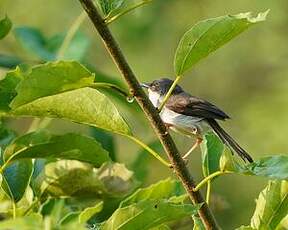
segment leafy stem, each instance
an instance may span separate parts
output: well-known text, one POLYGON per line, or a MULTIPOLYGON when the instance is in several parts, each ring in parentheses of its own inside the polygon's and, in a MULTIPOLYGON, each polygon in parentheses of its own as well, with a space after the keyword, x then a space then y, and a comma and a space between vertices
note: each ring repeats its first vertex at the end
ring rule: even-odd
POLYGON ((107 25, 113 22, 120 17, 127 14, 128 13, 134 10, 135 9, 147 4, 153 1, 151 0, 144 0, 144 1, 137 3, 129 8, 111 17, 107 16, 109 17, 105 18, 105 20, 104 20, 107 25))
POLYGON ((170 96, 177 84, 180 80, 182 76, 183 75, 179 75, 179 77, 178 75, 169 89, 168 93, 166 94, 159 108, 158 107, 159 111, 161 111, 166 103, 170 96))

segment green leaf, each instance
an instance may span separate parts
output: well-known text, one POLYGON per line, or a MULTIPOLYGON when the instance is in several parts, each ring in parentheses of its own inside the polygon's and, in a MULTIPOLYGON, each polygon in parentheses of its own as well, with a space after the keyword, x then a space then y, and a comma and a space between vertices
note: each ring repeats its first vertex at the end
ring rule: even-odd
POLYGON ((255 229, 250 226, 242 226, 236 229, 237 230, 257 230, 255 229))
POLYGON ((78 134, 73 133, 62 135, 52 135, 48 133, 38 132, 34 133, 30 133, 18 138, 11 144, 6 148, 5 153, 5 157, 12 156, 8 161, 13 161, 21 159, 34 158, 57 159, 64 159, 77 160, 88 163, 92 164, 97 167, 99 167, 104 163, 111 160, 110 159, 107 151, 103 149, 99 143, 93 139, 89 137, 78 134))
POLYGON ((151 228, 150 230, 170 230, 171 228, 169 226, 162 224, 156 227, 151 228))
POLYGON ((261 176, 269 178, 269 179, 286 180, 288 179, 288 155, 277 155, 265 157, 259 159, 252 163, 246 164, 244 165, 240 163, 234 158, 231 155, 228 149, 226 148, 223 153, 220 160, 220 167, 222 171, 229 171, 242 174, 248 175, 261 176))
POLYGON ((85 209, 80 213, 79 218, 79 223, 85 223, 89 221, 89 219, 90 219, 96 214, 100 212, 103 208, 103 203, 102 201, 98 203, 93 207, 89 207, 85 209))
POLYGON ((75 89, 83 87, 88 86, 94 82, 94 75, 82 65, 76 62, 72 61, 61 61, 59 62, 53 62, 41 65, 34 67, 28 75, 18 84, 16 89, 17 95, 14 99, 10 105, 13 108, 15 108, 28 103, 41 97, 48 96, 75 89))
POLYGON ((0 229, 19 230, 19 229, 24 230, 43 230, 44 228, 41 216, 36 214, 34 214, 32 215, 14 219, 10 219, 6 220, 0 222, 0 229))
POLYGON ((16 134, 12 131, 4 127, 2 123, 1 122, 0 120, 0 148, 3 147, 3 149, 7 145, 15 138, 16 134))
POLYGON ((10 19, 9 19, 7 15, 6 16, 4 19, 0 20, 0 39, 2 39, 8 34, 12 27, 12 23, 10 19))
POLYGON ((194 215, 193 218, 194 223, 193 230, 205 230, 205 227, 200 218, 201 217, 198 217, 194 215))
POLYGON ((235 15, 228 15, 210 19, 201 21, 196 24, 188 31, 184 35, 181 39, 175 54, 174 65, 175 72, 178 76, 181 75, 199 61, 211 53, 216 50, 248 28, 252 25, 265 20, 267 15, 269 11, 259 13, 256 17, 252 17, 252 13, 243 13, 235 15))
MULTIPOLYGON (((61 33, 62 34, 57 34, 50 38, 46 38, 41 31, 35 28, 27 27, 17 27, 14 32, 16 38, 24 48, 34 54, 42 60, 49 61, 56 60, 58 52, 64 40, 66 35, 61 33)), ((72 39, 63 55, 63 59, 75 60, 79 61, 83 59, 88 49, 90 40, 83 34, 78 31, 72 39)))
POLYGON ((27 50, 35 54, 43 60, 50 61, 54 60, 55 59, 55 55, 46 49, 45 48, 46 44, 46 40, 42 33, 38 29, 30 27, 18 27, 14 29, 14 34, 19 43, 27 50))
POLYGON ((33 186, 36 194, 41 194, 46 193, 54 197, 68 196, 77 197, 91 197, 95 198, 112 197, 122 197, 131 193, 136 187, 136 183, 132 172, 126 169, 124 165, 116 163, 107 163, 98 169, 94 168, 89 164, 82 163, 74 160, 59 160, 61 161, 47 163, 43 171, 37 176, 33 182, 33 186))
POLYGON ((283 180, 287 180, 288 178, 288 156, 286 155, 273 155, 275 156, 264 157, 254 162, 249 164, 246 167, 248 168, 244 172, 251 175, 262 176, 267 177, 271 179, 283 180))
POLYGON ((204 136, 204 140, 202 144, 201 143, 202 161, 202 167, 203 175, 206 177, 214 172, 219 171, 220 169, 219 164, 220 158, 224 149, 224 146, 220 139, 214 134, 212 133, 206 133, 204 136))
POLYGON ((19 58, 15 56, 11 56, 5 55, 0 54, 0 67, 11 69, 16 68, 16 66, 21 64, 22 62, 23 61, 19 58))
POLYGON ((97 90, 89 88, 84 88, 58 94, 53 96, 44 97, 22 106, 14 110, 11 114, 22 116, 28 116, 47 117, 67 119, 75 122, 89 125, 124 135, 131 135, 130 129, 124 120, 120 115, 113 103, 104 95, 98 92, 97 90))
MULTIPOLYGON (((152 158, 151 154, 144 149, 143 148, 137 153, 137 157, 134 161, 131 166, 131 169, 134 171, 136 179, 141 182, 144 183, 149 173, 149 168, 150 162, 152 158)), ((160 140, 158 140, 150 143, 148 146, 157 152, 160 152, 164 149, 159 141, 160 140)))
POLYGON ((269 181, 267 186, 260 194, 256 202, 256 207, 255 211, 251 220, 251 226, 256 229, 262 230, 266 229, 271 230, 276 229, 276 228, 283 218, 287 215, 288 211, 288 182, 283 180, 284 181, 269 181))
POLYGON ((9 105, 14 98, 17 94, 15 87, 16 89, 16 87, 23 78, 23 77, 19 68, 14 69, 16 70, 11 71, 6 74, 5 78, 0 81, 0 99, 1 97, 0 104, 0 111, 2 111, 6 112, 10 110, 10 106, 9 105))
POLYGON ((104 15, 105 16, 106 16, 113 11, 119 9, 122 5, 124 2, 124 0, 96 0, 96 2, 98 6, 101 10, 104 15))
POLYGON ((20 201, 24 194, 30 182, 31 176, 32 176, 33 168, 32 160, 28 159, 20 161, 18 161, 13 163, 6 167, 2 174, 3 178, 2 185, 1 185, 7 195, 15 202, 16 202, 20 201))
POLYGON ((137 203, 142 201, 143 200, 152 200, 167 199, 174 196, 179 196, 183 194, 184 190, 180 182, 175 180, 172 180, 171 178, 167 178, 169 179, 163 180, 146 188, 143 188, 139 189, 134 193, 123 201, 121 202, 120 207, 125 207, 134 203, 137 203))
POLYGON ((114 137, 111 134, 104 131, 100 129, 92 127, 90 130, 91 130, 91 134, 94 139, 101 143, 102 147, 109 152, 109 155, 112 161, 116 161, 116 156, 115 141, 114 137))
POLYGON ((113 214, 103 225, 101 229, 106 230, 111 229, 118 230, 143 229, 143 230, 152 228, 164 223, 171 221, 177 220, 190 215, 196 214, 197 210, 202 206, 199 205, 195 206, 188 204, 177 204, 171 203, 165 200, 152 201, 148 200, 144 200, 134 204, 121 208, 117 209, 113 214))

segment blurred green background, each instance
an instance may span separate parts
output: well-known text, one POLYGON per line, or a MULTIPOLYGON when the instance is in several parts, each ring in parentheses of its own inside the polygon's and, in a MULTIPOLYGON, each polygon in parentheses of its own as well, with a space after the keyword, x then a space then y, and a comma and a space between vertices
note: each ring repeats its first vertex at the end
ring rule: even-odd
MULTIPOLYGON (((202 97, 216 104, 230 115, 233 119, 222 124, 240 144, 256 159, 261 156, 288 152, 287 132, 288 134, 288 67, 287 63, 288 55, 287 43, 288 37, 288 0, 245 0, 239 1, 219 0, 215 1, 201 0, 154 0, 153 2, 123 17, 111 25, 112 30, 135 73, 141 81, 149 81, 161 77, 168 77, 173 78, 173 56, 179 40, 185 31, 198 21, 204 19, 229 14, 235 14, 248 11, 257 12, 271 9, 267 21, 251 28, 199 64, 185 76, 180 84, 192 94, 202 97)), ((59 32, 67 31, 75 19, 82 12, 78 0, 51 0, 47 1, 37 0, 0 0, 0 16, 9 15, 15 27, 24 25, 39 28, 48 38, 59 32)), ((255 206, 255 199, 266 184, 266 180, 259 178, 230 175, 221 177, 214 182, 212 190, 213 198, 212 204, 215 215, 223 229, 232 229, 243 224, 248 224, 255 206)), ((122 79, 103 46, 91 23, 87 19, 80 28, 90 39, 91 44, 84 62, 93 65, 100 71, 121 80, 122 79)), ((141 114, 132 110, 127 111, 127 106, 114 101, 124 115, 136 134, 149 143, 155 139, 153 132, 141 114)), ((15 55, 25 60, 36 60, 35 56, 24 50, 16 40, 12 33, 0 43, 0 54, 15 55)), ((118 157, 118 161, 129 164, 136 158, 139 147, 122 137, 116 136, 118 157)), ((149 170, 149 179, 145 182, 148 184, 173 175, 170 171, 151 158, 149 170)), ((201 180, 201 165, 200 152, 198 149, 189 160, 191 171, 197 181, 201 180)), ((49 126, 56 131, 61 132, 78 129, 87 132, 87 127, 72 124, 67 122, 55 121, 49 126)), ((192 140, 173 134, 179 148, 183 153, 191 146, 192 140)), ((21 132, 29 126, 29 119, 22 119, 17 121, 11 121, 10 126, 21 132)), ((8 70, 1 69, 1 77, 8 70)))

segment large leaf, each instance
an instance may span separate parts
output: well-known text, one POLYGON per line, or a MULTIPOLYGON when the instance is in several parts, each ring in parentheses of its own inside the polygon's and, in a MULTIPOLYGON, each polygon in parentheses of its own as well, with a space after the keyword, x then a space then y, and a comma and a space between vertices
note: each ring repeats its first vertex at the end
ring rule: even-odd
POLYGON ((4 19, 0 20, 0 39, 2 39, 8 34, 12 27, 12 23, 10 19, 9 19, 7 15, 4 19))
POLYGON ((224 145, 223 144, 215 134, 211 133, 208 133, 204 135, 204 140, 202 144, 201 143, 202 161, 202 168, 203 174, 205 177, 209 175, 214 172, 219 171, 220 168, 219 165, 220 158, 224 149, 224 145))
POLYGON ((32 176, 33 168, 32 160, 28 159, 24 160, 23 160, 15 162, 11 164, 7 167, 5 169, 2 176, 3 176, 2 187, 6 193, 12 200, 16 202, 20 201, 24 194, 32 176))
POLYGON ((13 115, 28 116, 37 116, 42 117, 63 118, 76 122, 93 126, 124 135, 130 135, 130 130, 123 118, 122 118, 114 105, 106 96, 94 89, 88 88, 83 88, 51 96, 44 97, 22 106, 13 111, 13 115))
POLYGON ((11 144, 6 148, 5 152, 5 156, 6 160, 10 155, 9 161, 13 161, 21 159, 34 158, 57 159, 63 159, 78 160, 84 162, 90 163, 97 167, 101 166, 105 162, 110 160, 107 150, 106 152, 99 143, 93 139, 89 137, 78 134, 73 133, 62 135, 52 135, 47 133, 39 132, 34 133, 30 133, 18 138, 11 144))
POLYGON ((23 78, 23 77, 19 68, 14 69, 16 70, 11 71, 6 74, 5 78, 0 81, 0 111, 2 111, 6 112, 10 110, 10 106, 9 105, 14 98, 17 94, 15 87, 16 89, 16 87, 23 78))
POLYGON ((243 13, 235 15, 228 15, 210 19, 199 22, 195 25, 188 31, 184 35, 181 39, 175 54, 174 65, 175 72, 177 75, 181 75, 199 61, 211 53, 216 50, 248 28, 252 25, 265 20, 268 11, 259 14, 255 17, 252 17, 251 13, 243 13))
POLYGON ((253 216, 251 220, 251 226, 256 229, 263 230, 272 230, 276 228, 283 218, 287 215, 288 211, 288 181, 269 181, 268 185, 260 194, 256 202, 256 208, 253 216))
MULTIPOLYGON (((56 59, 59 49, 63 43, 65 38, 65 34, 59 34, 55 35, 49 39, 44 36, 41 31, 35 28, 27 27, 17 27, 15 30, 15 37, 25 49, 36 55, 42 60, 47 61, 51 61, 56 59)), ((63 55, 63 59, 75 60, 79 61, 83 59, 86 53, 89 46, 89 40, 83 33, 77 32, 70 42, 66 50, 63 55)))
POLYGON ((113 214, 103 225, 101 229, 106 230, 110 229, 117 230, 143 229, 143 230, 152 228, 167 222, 177 220, 190 215, 196 214, 198 209, 200 208, 200 205, 195 206, 188 204, 179 204, 171 203, 166 200, 150 201, 152 200, 144 200, 134 204, 121 208, 117 209, 113 214))
POLYGON ((77 62, 71 61, 62 61, 58 62, 53 62, 41 65, 34 67, 30 73, 19 83, 16 89, 17 95, 14 99, 11 104, 12 109, 28 103, 41 97, 53 95, 58 93, 91 85, 94 80, 94 75, 87 69, 83 66, 77 62))
POLYGON ((90 165, 82 163, 78 161, 68 160, 61 160, 56 162, 47 163, 44 169, 33 182, 33 186, 37 194, 47 193, 55 197, 65 196, 84 197, 102 198, 105 197, 121 197, 131 193, 135 189, 136 183, 132 172, 125 168, 125 166, 117 163, 113 164, 111 163, 105 164, 99 169, 94 168, 90 165))
POLYGON ((183 188, 180 182, 169 178, 165 180, 163 180, 146 188, 143 188, 139 189, 134 193, 123 201, 121 203, 120 207, 125 207, 134 203, 136 203, 140 202, 144 200, 154 200, 167 199, 171 197, 183 195, 181 194, 185 193, 183 188))

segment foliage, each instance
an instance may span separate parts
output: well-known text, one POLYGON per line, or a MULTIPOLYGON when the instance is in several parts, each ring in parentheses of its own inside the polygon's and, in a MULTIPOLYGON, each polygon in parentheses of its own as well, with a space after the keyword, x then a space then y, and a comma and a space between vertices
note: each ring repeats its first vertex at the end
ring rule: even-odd
MULTIPOLYGON (((162 150, 161 144, 156 140, 148 146, 135 137, 123 113, 119 111, 113 99, 134 113, 139 111, 116 93, 128 96, 122 89, 122 83, 107 76, 88 64, 83 65, 90 40, 79 30, 80 24, 75 24, 79 27, 71 34, 71 28, 65 33, 60 33, 48 38, 37 28, 22 26, 15 27, 13 34, 24 50, 32 54, 39 64, 35 65, 25 64, 21 58, 4 56, 0 65, 11 68, 0 82, 0 114, 4 121, 0 123, 1 183, 0 201, 4 208, 0 210, 3 219, 0 223, 0 229, 49 229, 52 225, 56 229, 87 229, 87 227, 101 229, 170 229, 170 225, 188 217, 195 229, 205 229, 201 220, 196 214, 203 204, 192 204, 188 202, 188 197, 181 183, 177 180, 168 178, 142 188, 148 173, 147 166, 150 162, 147 151, 165 163, 158 153, 162 150), (119 134, 134 141, 142 147, 135 161, 128 167, 118 161, 113 134, 119 134), (94 128, 90 136, 74 132, 57 134, 50 130, 48 126, 54 119, 65 120, 94 128), (25 133, 17 134, 8 128, 9 124, 5 119, 21 119, 23 117, 33 118, 31 127, 25 133)), ((201 147, 202 153, 202 168, 204 179, 200 184, 211 183, 211 179, 226 173, 260 176, 270 179, 267 186, 260 194, 256 202, 256 207, 250 226, 243 226, 238 229, 278 229, 288 212, 287 203, 288 155, 276 155, 263 157, 252 163, 245 164, 232 155, 230 150, 212 133, 206 133, 201 147)), ((188 30, 181 39, 175 54, 174 67, 177 76, 181 76, 198 62, 237 36, 251 26, 265 20, 268 10, 253 17, 248 13, 223 16, 201 21, 188 30)), ((109 24, 123 15, 151 1, 97 0, 97 6, 101 11, 105 23, 109 24)), ((13 26, 7 15, 0 23, 0 39, 4 38, 13 26)))

